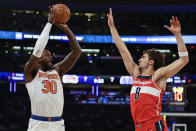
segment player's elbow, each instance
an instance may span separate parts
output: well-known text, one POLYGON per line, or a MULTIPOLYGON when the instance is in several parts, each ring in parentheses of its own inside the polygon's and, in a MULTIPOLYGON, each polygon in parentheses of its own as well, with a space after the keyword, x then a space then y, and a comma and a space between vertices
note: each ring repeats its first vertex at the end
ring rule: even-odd
POLYGON ((81 47, 76 53, 76 54, 79 58, 82 53, 81 49, 81 47))
POLYGON ((188 55, 185 59, 185 63, 188 64, 189 63, 189 59, 188 55))
POLYGON ((74 51, 73 52, 74 56, 76 57, 80 57, 82 53, 81 49, 79 49, 74 51))
POLYGON ((82 52, 81 47, 78 52, 79 56, 83 53, 82 52))
POLYGON ((188 64, 189 62, 189 57, 187 56, 180 59, 183 61, 184 65, 188 64))

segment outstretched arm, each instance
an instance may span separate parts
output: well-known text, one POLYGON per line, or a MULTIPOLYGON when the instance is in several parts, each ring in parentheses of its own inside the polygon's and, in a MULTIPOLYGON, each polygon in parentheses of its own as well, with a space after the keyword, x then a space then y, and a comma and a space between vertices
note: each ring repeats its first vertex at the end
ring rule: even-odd
POLYGON ((176 38, 177 42, 178 51, 179 55, 179 59, 178 59, 172 63, 165 67, 158 69, 156 74, 158 74, 165 78, 166 79, 167 79, 174 75, 182 69, 189 61, 188 53, 185 45, 181 35, 181 28, 180 23, 177 17, 172 16, 172 19, 170 21, 171 26, 169 28, 166 24, 164 27, 166 28, 174 34, 176 38))
POLYGON ((35 76, 32 76, 33 73, 31 72, 35 71, 35 68, 39 61, 41 56, 42 56, 42 53, 44 49, 47 44, 50 31, 53 23, 54 23, 54 19, 56 14, 56 12, 53 6, 51 7, 53 8, 49 7, 48 22, 44 28, 40 36, 36 42, 35 47, 33 53, 30 58, 28 62, 25 64, 24 71, 25 79, 26 83, 30 82, 33 78, 35 76))
POLYGON ((58 71, 60 75, 62 75, 67 72, 74 66, 81 54, 81 48, 75 37, 73 33, 69 28, 67 25, 63 24, 56 24, 56 26, 64 31, 64 32, 67 36, 69 40, 71 51, 64 59, 64 60, 58 63, 54 66, 57 71, 58 71))
POLYGON ((107 13, 108 21, 108 23, 113 39, 121 55, 125 66, 130 75, 134 77, 140 72, 139 69, 138 65, 134 62, 132 57, 124 42, 123 41, 120 37, 116 28, 115 27, 113 19, 112 11, 111 7, 108 15, 107 13))

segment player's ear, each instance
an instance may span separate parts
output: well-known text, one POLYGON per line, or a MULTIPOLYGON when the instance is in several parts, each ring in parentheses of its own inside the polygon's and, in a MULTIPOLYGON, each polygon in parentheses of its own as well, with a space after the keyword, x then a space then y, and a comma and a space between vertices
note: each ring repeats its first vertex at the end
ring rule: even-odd
POLYGON ((149 62, 151 65, 154 64, 154 60, 150 60, 149 62))

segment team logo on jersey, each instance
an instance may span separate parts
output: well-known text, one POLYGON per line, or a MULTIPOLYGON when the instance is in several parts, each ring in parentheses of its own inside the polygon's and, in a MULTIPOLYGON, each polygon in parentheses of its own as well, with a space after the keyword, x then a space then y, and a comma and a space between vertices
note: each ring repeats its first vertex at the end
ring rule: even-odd
POLYGON ((39 75, 39 77, 42 77, 50 79, 59 79, 59 78, 57 74, 49 74, 40 72, 39 75))

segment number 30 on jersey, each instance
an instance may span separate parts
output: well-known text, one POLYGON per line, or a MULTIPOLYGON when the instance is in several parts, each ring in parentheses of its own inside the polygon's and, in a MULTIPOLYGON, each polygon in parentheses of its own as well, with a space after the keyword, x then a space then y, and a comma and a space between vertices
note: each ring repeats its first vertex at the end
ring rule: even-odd
POLYGON ((42 83, 44 85, 44 89, 42 89, 42 92, 47 94, 47 93, 51 92, 52 94, 56 94, 57 92, 57 85, 55 81, 53 81, 43 80, 42 83))

